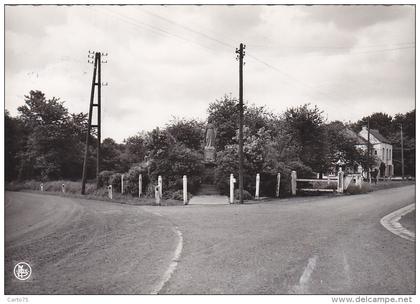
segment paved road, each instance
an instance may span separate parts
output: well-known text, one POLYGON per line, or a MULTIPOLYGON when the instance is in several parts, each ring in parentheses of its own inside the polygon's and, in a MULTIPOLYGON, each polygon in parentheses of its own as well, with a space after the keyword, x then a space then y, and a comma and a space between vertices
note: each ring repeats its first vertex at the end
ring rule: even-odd
POLYGON ((89 200, 79 200, 54 196, 25 193, 14 193, 6 192, 5 220, 5 294, 149 294, 159 284, 161 276, 169 264, 177 241, 172 224, 164 218, 147 213, 135 206, 108 203, 89 200), (28 281, 19 281, 12 275, 14 264, 21 261, 27 261, 32 267, 33 272, 28 281))
POLYGON ((415 244, 399 237, 384 229, 379 220, 390 212, 414 202, 414 185, 355 196, 289 199, 250 205, 154 207, 136 207, 90 201, 84 201, 22 193, 6 193, 6 292, 83 293, 149 293, 164 278, 169 279, 159 293, 182 294, 285 294, 293 293, 328 294, 415 294, 415 244), (32 261, 35 275, 29 284, 18 282, 9 275, 13 262, 22 259, 32 261), (179 238, 174 231, 175 225, 182 233, 183 243, 173 276, 166 276, 174 253, 179 247, 179 238), (48 283, 39 282, 52 274, 58 276, 48 283), (56 216, 52 210, 69 209, 56 216), (34 229, 23 228, 39 222, 34 229), (43 222, 46 216, 56 218, 43 222))

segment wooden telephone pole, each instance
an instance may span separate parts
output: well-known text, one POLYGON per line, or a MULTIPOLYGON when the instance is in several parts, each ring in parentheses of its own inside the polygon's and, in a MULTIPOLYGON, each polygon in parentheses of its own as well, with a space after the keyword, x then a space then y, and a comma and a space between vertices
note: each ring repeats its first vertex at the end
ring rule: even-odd
POLYGON ((245 55, 244 49, 247 47, 241 42, 239 49, 236 49, 237 57, 239 61, 239 203, 242 204, 243 202, 243 124, 244 118, 243 97, 243 64, 244 66, 243 59, 245 55))
POLYGON ((101 148, 101 86, 106 84, 101 84, 101 63, 107 63, 107 61, 102 61, 101 56, 105 56, 109 55, 99 52, 95 52, 89 51, 88 62, 94 65, 93 73, 93 77, 91 87, 90 104, 89 108, 88 123, 88 128, 86 136, 85 152, 84 159, 82 177, 82 186, 81 193, 85 194, 86 183, 87 175, 87 164, 88 162, 90 139, 92 127, 97 129, 97 157, 96 174, 97 188, 99 188, 99 174, 100 170, 101 148), (94 106, 97 110, 97 125, 92 124, 92 116, 94 106), (97 101, 95 104, 94 102, 95 85, 97 88, 97 101))
POLYGON ((371 156, 370 139, 370 118, 368 117, 367 125, 368 137, 368 145, 367 149, 368 153, 368 172, 367 177, 368 181, 370 181, 371 169, 371 156))
POLYGON ((403 181, 405 177, 404 166, 404 152, 403 135, 403 126, 401 122, 400 126, 401 142, 401 165, 402 179, 403 181))

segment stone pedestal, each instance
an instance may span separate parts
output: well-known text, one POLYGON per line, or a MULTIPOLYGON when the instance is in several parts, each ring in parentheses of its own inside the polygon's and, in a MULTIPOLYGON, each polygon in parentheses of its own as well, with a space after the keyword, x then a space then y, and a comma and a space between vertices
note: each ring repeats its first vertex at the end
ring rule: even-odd
POLYGON ((207 163, 214 163, 215 161, 216 154, 215 152, 215 148, 213 147, 205 147, 204 152, 204 161, 207 163))

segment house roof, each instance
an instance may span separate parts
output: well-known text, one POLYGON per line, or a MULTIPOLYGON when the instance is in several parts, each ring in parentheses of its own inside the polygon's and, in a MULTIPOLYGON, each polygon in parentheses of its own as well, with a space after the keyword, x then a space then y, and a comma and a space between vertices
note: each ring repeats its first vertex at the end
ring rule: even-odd
POLYGON ((350 138, 355 140, 358 146, 359 145, 367 145, 368 142, 362 137, 353 131, 349 128, 347 128, 347 127, 343 129, 344 135, 350 138))
POLYGON ((387 138, 380 134, 378 130, 376 129, 370 129, 370 131, 371 135, 372 135, 381 142, 389 144, 392 144, 390 140, 387 139, 387 138))

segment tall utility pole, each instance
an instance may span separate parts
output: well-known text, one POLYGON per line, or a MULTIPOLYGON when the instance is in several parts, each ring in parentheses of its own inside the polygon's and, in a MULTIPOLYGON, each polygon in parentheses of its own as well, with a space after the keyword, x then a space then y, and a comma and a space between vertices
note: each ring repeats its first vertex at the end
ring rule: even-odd
POLYGON ((403 126, 401 122, 400 126, 401 142, 401 165, 402 179, 403 181, 405 177, 404 170, 404 153, 403 136, 403 126))
POLYGON ((370 179, 371 163, 371 157, 370 140, 370 118, 368 117, 367 125, 368 135, 368 167, 368 172, 367 176, 368 182, 370 179))
POLYGON ((243 122, 244 118, 243 99, 243 64, 244 66, 243 59, 245 55, 244 49, 247 47, 241 42, 239 49, 236 49, 237 57, 239 60, 239 203, 242 204, 243 202, 243 122))
POLYGON ((101 63, 106 63, 106 61, 102 61, 101 56, 105 56, 109 55, 99 52, 93 52, 89 51, 89 58, 88 62, 94 65, 93 72, 93 77, 91 87, 90 104, 89 108, 88 123, 88 128, 86 136, 85 152, 84 159, 82 177, 82 186, 81 193, 85 194, 86 181, 87 177, 87 166, 89 153, 90 137, 92 128, 97 128, 97 160, 96 171, 97 189, 99 186, 99 174, 100 170, 101 148, 101 86, 103 85, 101 82, 101 63), (93 109, 95 106, 97 110, 97 125, 92 124, 93 109), (97 87, 98 95, 96 104, 94 101, 95 86, 97 87))

